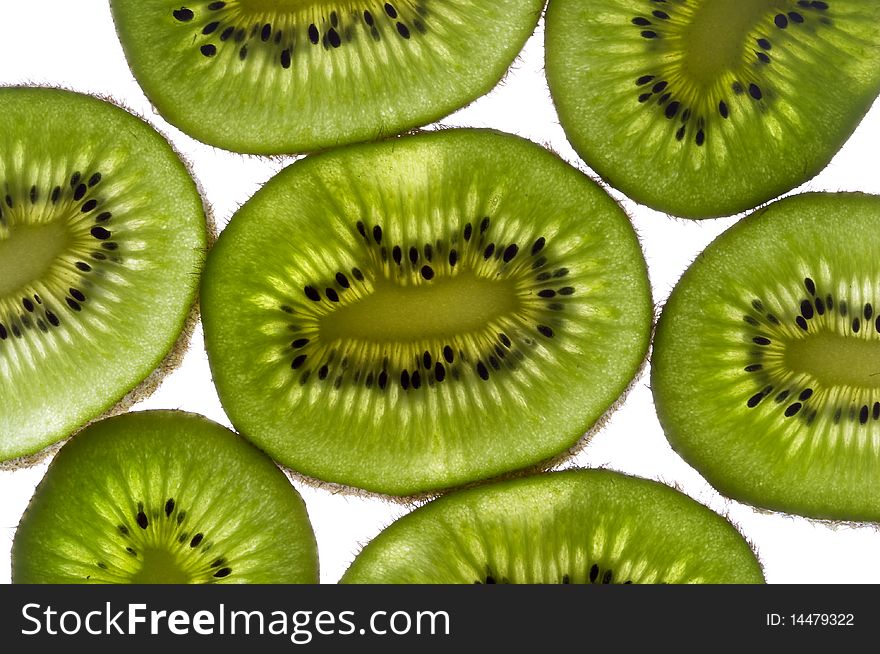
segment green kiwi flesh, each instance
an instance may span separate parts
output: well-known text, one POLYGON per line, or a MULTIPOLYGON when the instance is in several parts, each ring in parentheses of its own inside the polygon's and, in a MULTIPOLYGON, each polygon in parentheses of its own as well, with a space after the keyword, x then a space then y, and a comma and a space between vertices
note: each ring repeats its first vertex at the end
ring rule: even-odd
POLYGON ((685 273, 669 298, 658 324, 652 358, 652 387, 660 421, 673 447, 724 495, 759 507, 818 518, 880 521, 880 334, 880 250, 876 235, 880 217, 880 197, 859 194, 807 194, 783 199, 737 223, 707 248, 685 273))
POLYGON ((679 216, 694 218, 722 216, 748 210, 793 188, 817 174, 850 136, 880 90, 880 3, 857 0, 551 0, 546 14, 546 67, 549 86, 564 129, 576 152, 606 181, 640 203, 679 216))
POLYGON ((169 144, 147 124, 108 102, 59 89, 0 88, 0 461, 34 454, 105 412, 155 370, 180 336, 195 301, 207 237, 204 210, 196 184, 169 144))
POLYGON ((111 9, 130 68, 150 99, 167 120, 195 138, 233 151, 269 154, 304 152, 392 135, 437 120, 488 92, 500 80, 535 28, 545 0, 362 0, 340 2, 336 0, 111 0, 111 9))
POLYGON ((409 583, 614 584, 763 583, 763 570, 747 542, 728 521, 681 493, 662 484, 606 470, 570 470, 490 484, 444 496, 399 519, 365 546, 342 578, 342 583, 409 583))
POLYGON ((352 146, 299 160, 272 179, 234 215, 207 259, 201 298, 207 351, 220 400, 235 427, 284 465, 311 477, 387 494, 406 495, 453 486, 535 465, 572 447, 620 397, 644 362, 654 314, 644 259, 628 217, 599 186, 543 148, 513 136, 485 130, 444 130, 377 143, 352 146))
POLYGON ((17 529, 12 550, 12 582, 16 583, 318 583, 316 543, 302 499, 284 475, 270 459, 232 432, 202 417, 178 411, 134 412, 91 424, 61 448, 36 491, 17 529))

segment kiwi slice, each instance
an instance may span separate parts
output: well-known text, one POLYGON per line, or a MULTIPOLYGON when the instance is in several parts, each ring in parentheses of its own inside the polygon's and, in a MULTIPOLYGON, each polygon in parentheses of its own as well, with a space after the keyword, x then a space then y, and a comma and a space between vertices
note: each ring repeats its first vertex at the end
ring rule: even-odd
POLYGON ((786 198, 734 225, 707 248, 681 278, 665 306, 657 330, 652 361, 652 386, 660 421, 673 447, 725 495, 764 508, 815 517, 848 520, 880 520, 880 255, 876 234, 880 218, 880 197, 858 194, 808 194, 786 198))
POLYGON ((683 217, 698 218, 728 215, 750 209, 795 187, 823 169, 858 124, 880 89, 880 3, 856 0, 550 0, 546 22, 546 70, 551 93, 568 138, 583 160, 609 183, 642 204, 683 217))
POLYGON ((646 267, 635 233, 625 214, 599 186, 546 150, 517 137, 482 130, 445 130, 378 143, 352 146, 299 160, 271 180, 236 213, 209 256, 201 291, 207 351, 220 400, 237 429, 286 466, 318 479, 399 496, 448 487, 537 464, 572 447, 625 390, 644 361, 653 317, 646 267))
POLYGON ((12 553, 13 583, 318 583, 316 541, 301 497, 271 460, 237 435, 201 416, 177 411, 149 411, 131 413, 94 423, 62 447, 36 491, 15 534, 12 553))
POLYGON ((64 437, 111 407, 149 375, 170 351, 186 323, 195 300, 206 243, 206 221, 200 194, 188 171, 167 142, 147 124, 108 102, 55 88, 0 88, 0 380, 0 461, 31 454, 64 437))
POLYGON ((365 546, 342 578, 342 583, 419 583, 608 584, 763 583, 762 568, 746 541, 729 522, 687 496, 662 484, 606 470, 571 470, 490 484, 444 496, 399 519, 365 546))
POLYGON ((235 151, 268 154, 303 152, 401 133, 409 128, 433 122, 485 94, 499 81, 536 26, 545 0, 362 0, 341 2, 336 0, 110 0, 113 16, 129 65, 151 101, 168 121, 204 142, 235 151))

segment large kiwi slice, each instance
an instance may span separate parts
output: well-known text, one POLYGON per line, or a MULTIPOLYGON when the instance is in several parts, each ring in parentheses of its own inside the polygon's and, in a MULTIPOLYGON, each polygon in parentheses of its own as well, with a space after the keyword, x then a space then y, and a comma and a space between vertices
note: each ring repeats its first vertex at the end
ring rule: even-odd
POLYGON ((435 121, 489 91, 499 81, 537 24, 545 0, 301 0, 111 0, 112 13, 130 66, 149 98, 169 121, 200 140, 231 150, 266 154, 310 151, 340 144, 375 139, 435 121))
POLYGON ((652 360, 652 386, 661 423, 673 447, 725 495, 762 507, 814 517, 880 521, 880 249, 876 235, 880 219, 880 197, 857 194, 808 194, 784 199, 741 221, 717 239, 691 266, 673 291, 659 321, 652 360))
POLYGON ((598 185, 547 151, 522 139, 489 131, 447 130, 373 144, 351 146, 298 161, 271 180, 234 216, 209 257, 203 281, 202 304, 207 350, 220 399, 235 427, 285 465, 312 477, 390 494, 407 494, 447 487, 537 464, 573 446, 630 384, 646 355, 653 313, 645 262, 628 217, 598 185))
POLYGON ((302 499, 273 461, 235 434, 201 416, 175 411, 134 412, 92 424, 61 448, 36 491, 15 535, 12 554, 12 574, 14 583, 317 583, 316 543, 302 499))
POLYGON ((67 91, 32 88, 0 88, 0 460, 32 454, 67 435, 112 406, 153 371, 174 345, 195 301, 207 237, 204 210, 197 187, 170 145, 147 124, 109 103, 67 91))
POLYGON ((551 0, 547 13, 546 66, 551 92, 568 139, 584 160, 609 183, 637 201, 676 215, 693 218, 727 215, 750 209, 787 191, 820 172, 858 124, 880 89, 880 3, 846 0, 551 0))
POLYGON ((606 470, 573 470, 496 483, 444 496, 399 519, 367 544, 344 575, 343 583, 485 583, 552 584, 763 583, 762 568, 746 541, 728 521, 678 491, 658 483, 606 470))

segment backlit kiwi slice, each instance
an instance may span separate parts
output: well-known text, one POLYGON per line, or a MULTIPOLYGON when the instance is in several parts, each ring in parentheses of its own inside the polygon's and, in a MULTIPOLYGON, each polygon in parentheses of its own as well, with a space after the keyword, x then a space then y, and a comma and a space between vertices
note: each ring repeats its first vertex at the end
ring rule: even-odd
POLYGON ((551 0, 547 13, 546 66, 551 92, 568 138, 584 160, 608 182, 637 201, 660 210, 691 218, 727 215, 746 210, 787 191, 817 174, 848 138, 880 90, 880 3, 848 0, 551 0))
POLYGON ((157 367, 181 333, 196 296, 198 276, 206 247, 205 215, 199 193, 185 166, 158 132, 120 108, 94 98, 56 89, 4 88, 0 90, 0 461, 31 454, 66 436, 113 405, 157 367))
POLYGON ((272 179, 234 216, 209 257, 203 282, 202 303, 207 349, 220 400, 237 429, 285 465, 312 477, 390 494, 406 494, 452 486, 536 464, 570 448, 622 394, 643 362, 653 318, 645 263, 633 229, 621 209, 595 183, 542 148, 518 138, 489 131, 447 130, 370 145, 353 146, 300 160, 272 179))
POLYGON ((880 517, 880 247, 876 234, 880 219, 880 197, 857 194, 808 194, 784 199, 741 221, 721 236, 699 257, 678 283, 665 307, 658 326, 652 361, 652 385, 660 420, 673 447, 725 495, 762 507, 821 518, 877 521, 880 517))
POLYGON ((12 553, 12 574, 14 583, 318 583, 316 544, 303 501, 272 461, 234 433, 197 415, 174 411, 133 412, 95 423, 76 436, 61 449, 36 491, 16 533, 12 553))
POLYGON ((114 18, 130 66, 151 101, 168 120, 199 140, 231 150, 266 154, 310 151, 340 144, 374 139, 435 121, 489 91, 499 81, 537 24, 545 0, 235 0, 110 0, 114 18))
POLYGON ((574 470, 491 484, 442 497, 401 518, 367 544, 344 575, 342 583, 434 583, 605 584, 763 583, 762 568, 746 541, 728 521, 683 494, 659 483, 604 470, 574 470))

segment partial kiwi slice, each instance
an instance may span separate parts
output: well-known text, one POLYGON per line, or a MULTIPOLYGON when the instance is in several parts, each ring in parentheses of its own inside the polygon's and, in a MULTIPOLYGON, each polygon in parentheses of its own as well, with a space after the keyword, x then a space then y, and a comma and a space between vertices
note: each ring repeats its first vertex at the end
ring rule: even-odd
POLYGON ((571 470, 490 484, 444 496, 399 519, 364 547, 343 577, 342 583, 411 583, 612 584, 763 583, 762 569, 748 543, 728 521, 683 494, 663 484, 606 470, 571 470))
POLYGON ((567 136, 584 161, 609 183, 642 204, 683 217, 698 218, 728 215, 752 208, 799 185, 823 169, 861 120, 880 90, 880 3, 850 0, 550 0, 546 22, 546 70, 551 93, 567 136))
POLYGON ((546 0, 344 0, 110 0, 113 16, 129 65, 151 101, 168 121, 203 142, 236 151, 266 154, 303 152, 391 135, 435 121, 485 94, 500 80, 536 26, 546 0))
POLYGON ((645 262, 633 229, 625 214, 599 186, 552 154, 528 141, 491 131, 445 130, 373 144, 353 146, 301 159, 272 179, 234 215, 209 257, 202 286, 202 306, 207 350, 219 396, 234 426, 280 462, 308 476, 388 494, 403 495, 453 486, 537 464, 572 447, 620 397, 644 361, 654 314, 645 262))
POLYGON ((32 454, 61 439, 114 405, 153 371, 171 349, 183 329, 195 301, 207 237, 206 222, 201 196, 187 169, 163 137, 145 123, 108 102, 60 89, 0 88, 0 461, 32 454))
POLYGON ((16 532, 12 553, 13 583, 318 583, 316 543, 303 501, 286 477, 269 458, 229 430, 200 416, 178 411, 152 411, 129 413, 92 424, 61 448, 35 493, 16 532))
POLYGON ((665 306, 657 330, 652 361, 652 387, 660 420, 673 447, 725 495, 760 507, 814 517, 847 520, 880 520, 880 252, 876 235, 880 219, 880 197, 858 194, 808 194, 784 199, 734 225, 706 249, 682 277, 665 306))

